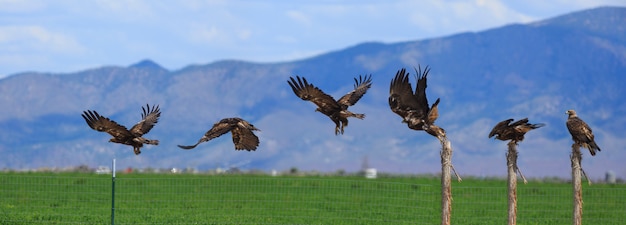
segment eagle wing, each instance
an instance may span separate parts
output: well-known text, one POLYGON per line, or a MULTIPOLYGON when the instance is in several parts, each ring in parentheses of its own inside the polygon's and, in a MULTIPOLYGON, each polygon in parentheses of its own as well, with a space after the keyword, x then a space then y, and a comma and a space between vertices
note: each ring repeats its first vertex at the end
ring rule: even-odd
POLYGON ((428 66, 422 71, 420 66, 418 64, 418 68, 416 68, 415 67, 417 84, 415 88, 415 96, 420 109, 424 112, 426 112, 429 110, 429 106, 428 101, 426 94, 427 82, 427 76, 430 70, 428 66))
MULTIPOLYGON (((397 114, 401 116, 404 120, 410 113, 419 111, 421 113, 422 111, 421 106, 418 101, 413 92, 411 84, 409 81, 409 74, 407 73, 405 68, 403 68, 397 72, 396 75, 390 84, 390 90, 389 105, 392 111, 397 114)), ((425 114, 421 114, 422 116, 425 114)))
POLYGON ((139 137, 149 132, 154 126, 157 123, 161 113, 158 105, 152 107, 151 109, 149 105, 146 105, 146 108, 142 107, 143 112, 142 115, 142 120, 132 127, 130 131, 132 134, 139 137))
POLYGON ((187 150, 195 148, 197 145, 203 142, 206 142, 213 139, 218 137, 230 131, 235 127, 236 127, 237 122, 233 122, 232 120, 224 119, 222 119, 222 120, 214 124, 212 128, 205 133, 204 136, 200 138, 196 144, 188 146, 179 145, 177 146, 181 148, 187 150))
POLYGON ((529 122, 528 118, 524 118, 522 119, 521 119, 512 123, 509 127, 511 127, 526 126, 531 125, 527 122, 529 122))
POLYGON ((439 115, 438 110, 438 105, 440 101, 440 100, 438 97, 437 99, 430 109, 430 110, 428 113, 427 125, 428 124, 432 124, 435 122, 439 115))
POLYGON ((524 134, 531 130, 539 128, 545 126, 545 124, 541 123, 533 124, 529 123, 528 118, 525 118, 521 120, 516 122, 511 125, 518 133, 520 133, 524 134))
POLYGON ((500 122, 494 126, 494 127, 489 134, 489 138, 490 138, 497 134, 500 135, 502 135, 508 128, 509 130, 509 124, 515 120, 511 118, 500 122))
POLYGON ((257 148, 259 144, 259 140, 257 136, 254 134, 252 130, 246 128, 236 127, 235 128, 231 130, 232 135, 232 139, 236 150, 242 150, 253 151, 257 148))
POLYGON ((357 102, 358 102, 371 86, 372 82, 371 77, 371 75, 367 76, 364 77, 360 76, 358 81, 355 77, 354 79, 355 81, 354 90, 353 90, 346 94, 337 101, 344 109, 355 104, 357 102))
POLYGON ((582 143, 586 143, 593 142, 594 140, 594 136, 592 132, 592 130, 588 125, 588 124, 581 119, 577 117, 573 118, 569 118, 566 123, 568 129, 570 133, 575 140, 577 142, 582 143))
POLYGON ((325 93, 321 90, 313 85, 307 82, 307 80, 303 77, 296 76, 297 80, 290 76, 290 81, 287 81, 296 95, 303 100, 310 101, 317 105, 319 110, 323 113, 327 115, 331 115, 334 111, 340 110, 340 107, 333 97, 325 93))
POLYGON ((82 117, 84 118, 89 127, 97 131, 101 132, 105 132, 118 139, 123 139, 128 137, 133 136, 127 128, 110 119, 100 115, 95 111, 88 110, 83 112, 82 117))

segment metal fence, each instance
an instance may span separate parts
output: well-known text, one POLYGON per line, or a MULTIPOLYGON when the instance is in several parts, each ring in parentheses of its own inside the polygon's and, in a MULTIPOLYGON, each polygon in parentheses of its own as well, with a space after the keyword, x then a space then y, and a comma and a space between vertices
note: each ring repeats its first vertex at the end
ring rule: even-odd
MULTIPOLYGON (((440 224, 441 193, 437 178, 421 178, 417 177, 369 179, 353 176, 290 176, 244 175, 170 174, 118 174, 113 188, 111 175, 102 175, 79 173, 0 173, 0 224, 333 224, 440 224)), ((466 179, 461 183, 453 183, 453 195, 452 224, 507 224, 507 191, 505 181, 489 181, 466 179)), ((572 184, 531 182, 518 186, 518 224, 569 224, 572 220, 572 184)), ((622 224, 626 219, 626 185, 595 184, 584 188, 584 207, 583 222, 587 224, 622 224)))

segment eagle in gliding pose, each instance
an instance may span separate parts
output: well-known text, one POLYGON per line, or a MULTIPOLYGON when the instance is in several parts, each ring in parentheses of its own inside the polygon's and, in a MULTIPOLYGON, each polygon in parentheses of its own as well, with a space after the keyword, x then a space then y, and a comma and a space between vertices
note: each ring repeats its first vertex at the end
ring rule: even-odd
POLYGON ((296 76, 295 80, 292 76, 288 82, 288 83, 296 95, 303 100, 312 102, 317 105, 317 109, 315 110, 324 114, 330 118, 336 124, 335 131, 336 135, 344 133, 344 128, 348 126, 348 117, 355 117, 362 120, 366 114, 359 114, 348 111, 348 107, 357 103, 372 85, 371 75, 363 77, 360 75, 358 81, 355 77, 354 89, 343 96, 338 100, 336 100, 331 96, 325 93, 317 87, 310 83, 303 77, 296 76))
POLYGON ((110 119, 99 114, 95 111, 90 110, 84 111, 82 115, 89 127, 97 131, 109 133, 113 137, 108 141, 110 142, 133 146, 134 153, 137 155, 141 154, 140 148, 145 144, 156 145, 160 144, 158 140, 151 140, 143 137, 143 135, 149 132, 154 126, 157 123, 161 113, 158 105, 150 107, 148 104, 146 107, 142 107, 143 112, 142 115, 142 119, 129 130, 125 127, 110 119))
POLYGON ((209 141, 222 135, 230 131, 231 133, 233 142, 236 150, 240 150, 255 151, 259 144, 259 140, 257 136, 252 131, 261 131, 255 127, 255 126, 244 120, 240 118, 235 117, 233 118, 225 118, 214 124, 212 128, 205 133, 203 137, 200 138, 196 144, 188 146, 179 145, 177 146, 183 149, 188 150, 195 148, 200 143, 209 141))

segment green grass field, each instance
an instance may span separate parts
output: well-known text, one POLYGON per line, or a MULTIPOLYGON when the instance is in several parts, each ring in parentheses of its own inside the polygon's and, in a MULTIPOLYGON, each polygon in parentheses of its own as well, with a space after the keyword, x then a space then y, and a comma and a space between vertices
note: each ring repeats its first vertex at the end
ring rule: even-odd
MULTIPOLYGON (((118 174, 115 183, 115 210, 114 219, 116 224, 440 224, 440 180, 436 177, 386 177, 371 179, 353 176, 289 176, 247 175, 141 174, 118 174)), ((110 176, 82 173, 0 173, 0 224, 111 224, 112 180, 110 176)), ((465 178, 462 183, 452 182, 453 201, 452 224, 507 224, 507 192, 505 180, 465 178)), ((527 184, 518 184, 518 224, 571 224, 572 202, 571 183, 531 181, 527 184)), ((626 219, 626 185, 593 184, 589 186, 585 183, 583 187, 584 210, 583 219, 584 224, 622 224, 626 219)))

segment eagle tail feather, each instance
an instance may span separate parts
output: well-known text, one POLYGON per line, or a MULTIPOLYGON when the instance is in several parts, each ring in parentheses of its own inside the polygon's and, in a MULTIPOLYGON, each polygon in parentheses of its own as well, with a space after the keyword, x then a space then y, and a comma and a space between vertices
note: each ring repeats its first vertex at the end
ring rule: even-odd
POLYGON ((138 137, 133 140, 135 141, 143 144, 158 145, 159 143, 159 141, 157 140, 152 140, 141 137, 138 137))
POLYGON ((537 124, 531 124, 530 128, 531 127, 533 129, 539 128, 545 126, 545 124, 543 123, 539 123, 537 124))
POLYGON ((597 144, 596 145, 595 141, 593 141, 589 143, 589 147, 591 148, 589 148, 592 155, 592 156, 595 155, 595 150, 600 151, 601 151, 601 150, 597 144))
POLYGON ((195 148, 199 143, 196 144, 187 146, 179 145, 177 145, 178 147, 185 150, 189 150, 195 148))

